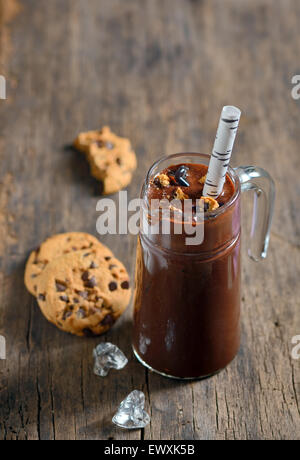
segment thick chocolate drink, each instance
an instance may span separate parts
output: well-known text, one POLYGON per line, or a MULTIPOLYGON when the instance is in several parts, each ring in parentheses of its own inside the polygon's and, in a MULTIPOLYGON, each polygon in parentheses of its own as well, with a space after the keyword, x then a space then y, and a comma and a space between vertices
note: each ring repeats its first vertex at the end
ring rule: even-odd
POLYGON ((207 165, 186 162, 168 166, 156 172, 154 176, 149 178, 143 190, 143 199, 149 204, 152 199, 183 200, 192 198, 195 211, 201 197, 205 209, 204 220, 198 223, 196 217, 193 225, 204 225, 204 241, 197 246, 187 245, 184 234, 159 235, 143 234, 139 236, 137 253, 136 286, 134 321, 134 350, 139 360, 152 369, 168 376, 182 378, 196 378, 208 376, 224 368, 235 356, 238 350, 240 341, 240 203, 239 185, 227 174, 222 194, 215 200, 202 198, 202 193, 207 169, 207 165))
MULTIPOLYGON (((161 171, 150 183, 147 190, 148 200, 157 199, 166 199, 170 200, 177 197, 178 192, 178 187, 186 197, 195 201, 200 198, 201 199, 208 168, 206 165, 200 164, 179 164, 177 165, 173 165, 161 171)), ((234 193, 234 186, 229 176, 227 174, 222 194, 216 200, 221 207, 230 200, 234 193)))

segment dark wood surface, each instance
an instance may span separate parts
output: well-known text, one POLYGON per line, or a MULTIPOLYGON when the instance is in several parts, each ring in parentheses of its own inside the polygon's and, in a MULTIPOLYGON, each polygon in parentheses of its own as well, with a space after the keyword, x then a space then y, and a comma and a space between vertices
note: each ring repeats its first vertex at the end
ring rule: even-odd
MULTIPOLYGON (((291 358, 291 338, 300 333, 299 292, 299 193, 300 103, 291 98, 291 77, 300 73, 299 59, 300 41, 299 28, 300 4, 297 0, 24 0, 0 0, 0 73, 7 78, 7 100, 0 102, 0 280, 0 333, 7 339, 7 360, 0 362, 0 439, 300 439, 300 362, 291 358), (27 292, 23 283, 24 264, 29 252, 48 236, 57 232, 81 230, 96 234, 97 183, 91 178, 84 158, 67 147, 79 131, 108 124, 117 132, 131 139, 138 154, 139 166, 129 190, 131 197, 136 197, 148 167, 159 156, 180 151, 211 151, 221 106, 229 103, 242 107, 243 116, 233 159, 234 164, 253 164, 266 168, 277 183, 277 200, 269 256, 261 265, 251 262, 246 255, 247 229, 244 233, 242 320, 243 338, 239 355, 227 369, 212 379, 189 383, 170 381, 149 373, 134 360, 131 349, 131 310, 106 336, 99 339, 80 339, 60 332, 43 318, 34 300, 27 292), (134 388, 145 392, 152 423, 144 430, 129 432, 113 427, 111 418, 120 401, 134 388), (120 346, 130 359, 127 368, 102 380, 93 375, 92 349, 100 340, 108 340, 120 346)), ((105 236, 102 241, 109 245, 133 273, 135 242, 134 236, 105 236)), ((249 200, 245 199, 244 225, 249 228, 249 200)))

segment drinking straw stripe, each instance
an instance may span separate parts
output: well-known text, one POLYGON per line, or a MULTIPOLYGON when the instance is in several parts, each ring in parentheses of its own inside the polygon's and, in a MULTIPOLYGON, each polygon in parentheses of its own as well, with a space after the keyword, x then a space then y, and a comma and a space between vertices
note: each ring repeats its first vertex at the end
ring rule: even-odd
POLYGON ((222 110, 215 141, 210 161, 206 180, 203 191, 203 196, 218 197, 222 192, 226 177, 227 170, 231 156, 241 114, 241 110, 233 106, 225 106, 222 110))

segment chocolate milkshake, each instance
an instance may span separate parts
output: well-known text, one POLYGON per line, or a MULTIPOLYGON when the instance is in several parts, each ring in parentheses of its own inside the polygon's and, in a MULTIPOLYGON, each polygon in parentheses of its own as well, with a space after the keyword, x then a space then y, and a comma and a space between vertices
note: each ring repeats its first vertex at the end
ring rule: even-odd
MULTIPOLYGON (((204 234, 203 242, 198 245, 186 245, 186 234, 176 234, 171 230, 169 235, 142 233, 138 237, 133 343, 136 356, 146 366, 164 375, 179 378, 199 378, 211 375, 224 368, 235 356, 239 347, 240 337, 240 186, 238 178, 230 168, 228 171, 222 193, 215 199, 203 197, 202 193, 207 172, 208 156, 197 154, 180 154, 158 162, 150 171, 142 191, 142 198, 145 204, 144 215, 152 200, 192 200, 191 226, 203 226, 204 234), (197 221, 197 206, 203 206, 204 220, 197 221)), ((178 213, 169 216, 172 221, 178 218, 178 213)))

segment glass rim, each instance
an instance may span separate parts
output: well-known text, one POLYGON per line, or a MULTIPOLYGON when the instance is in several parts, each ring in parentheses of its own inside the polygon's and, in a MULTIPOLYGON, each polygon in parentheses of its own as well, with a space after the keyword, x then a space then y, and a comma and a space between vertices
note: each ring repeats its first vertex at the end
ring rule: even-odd
MULTIPOLYGON (((204 220, 214 217, 216 217, 224 212, 234 204, 240 194, 240 182, 239 177, 235 170, 229 164, 227 172, 228 173, 233 183, 235 188, 234 193, 228 202, 214 211, 209 211, 206 216, 204 220)), ((152 171, 162 163, 168 160, 177 159, 181 157, 200 157, 210 159, 210 155, 202 153, 190 152, 184 152, 182 153, 177 153, 173 154, 160 158, 153 163, 151 167, 150 167, 146 176, 142 192, 146 189, 150 182, 152 171)), ((144 195, 142 198, 144 199, 144 195)))

